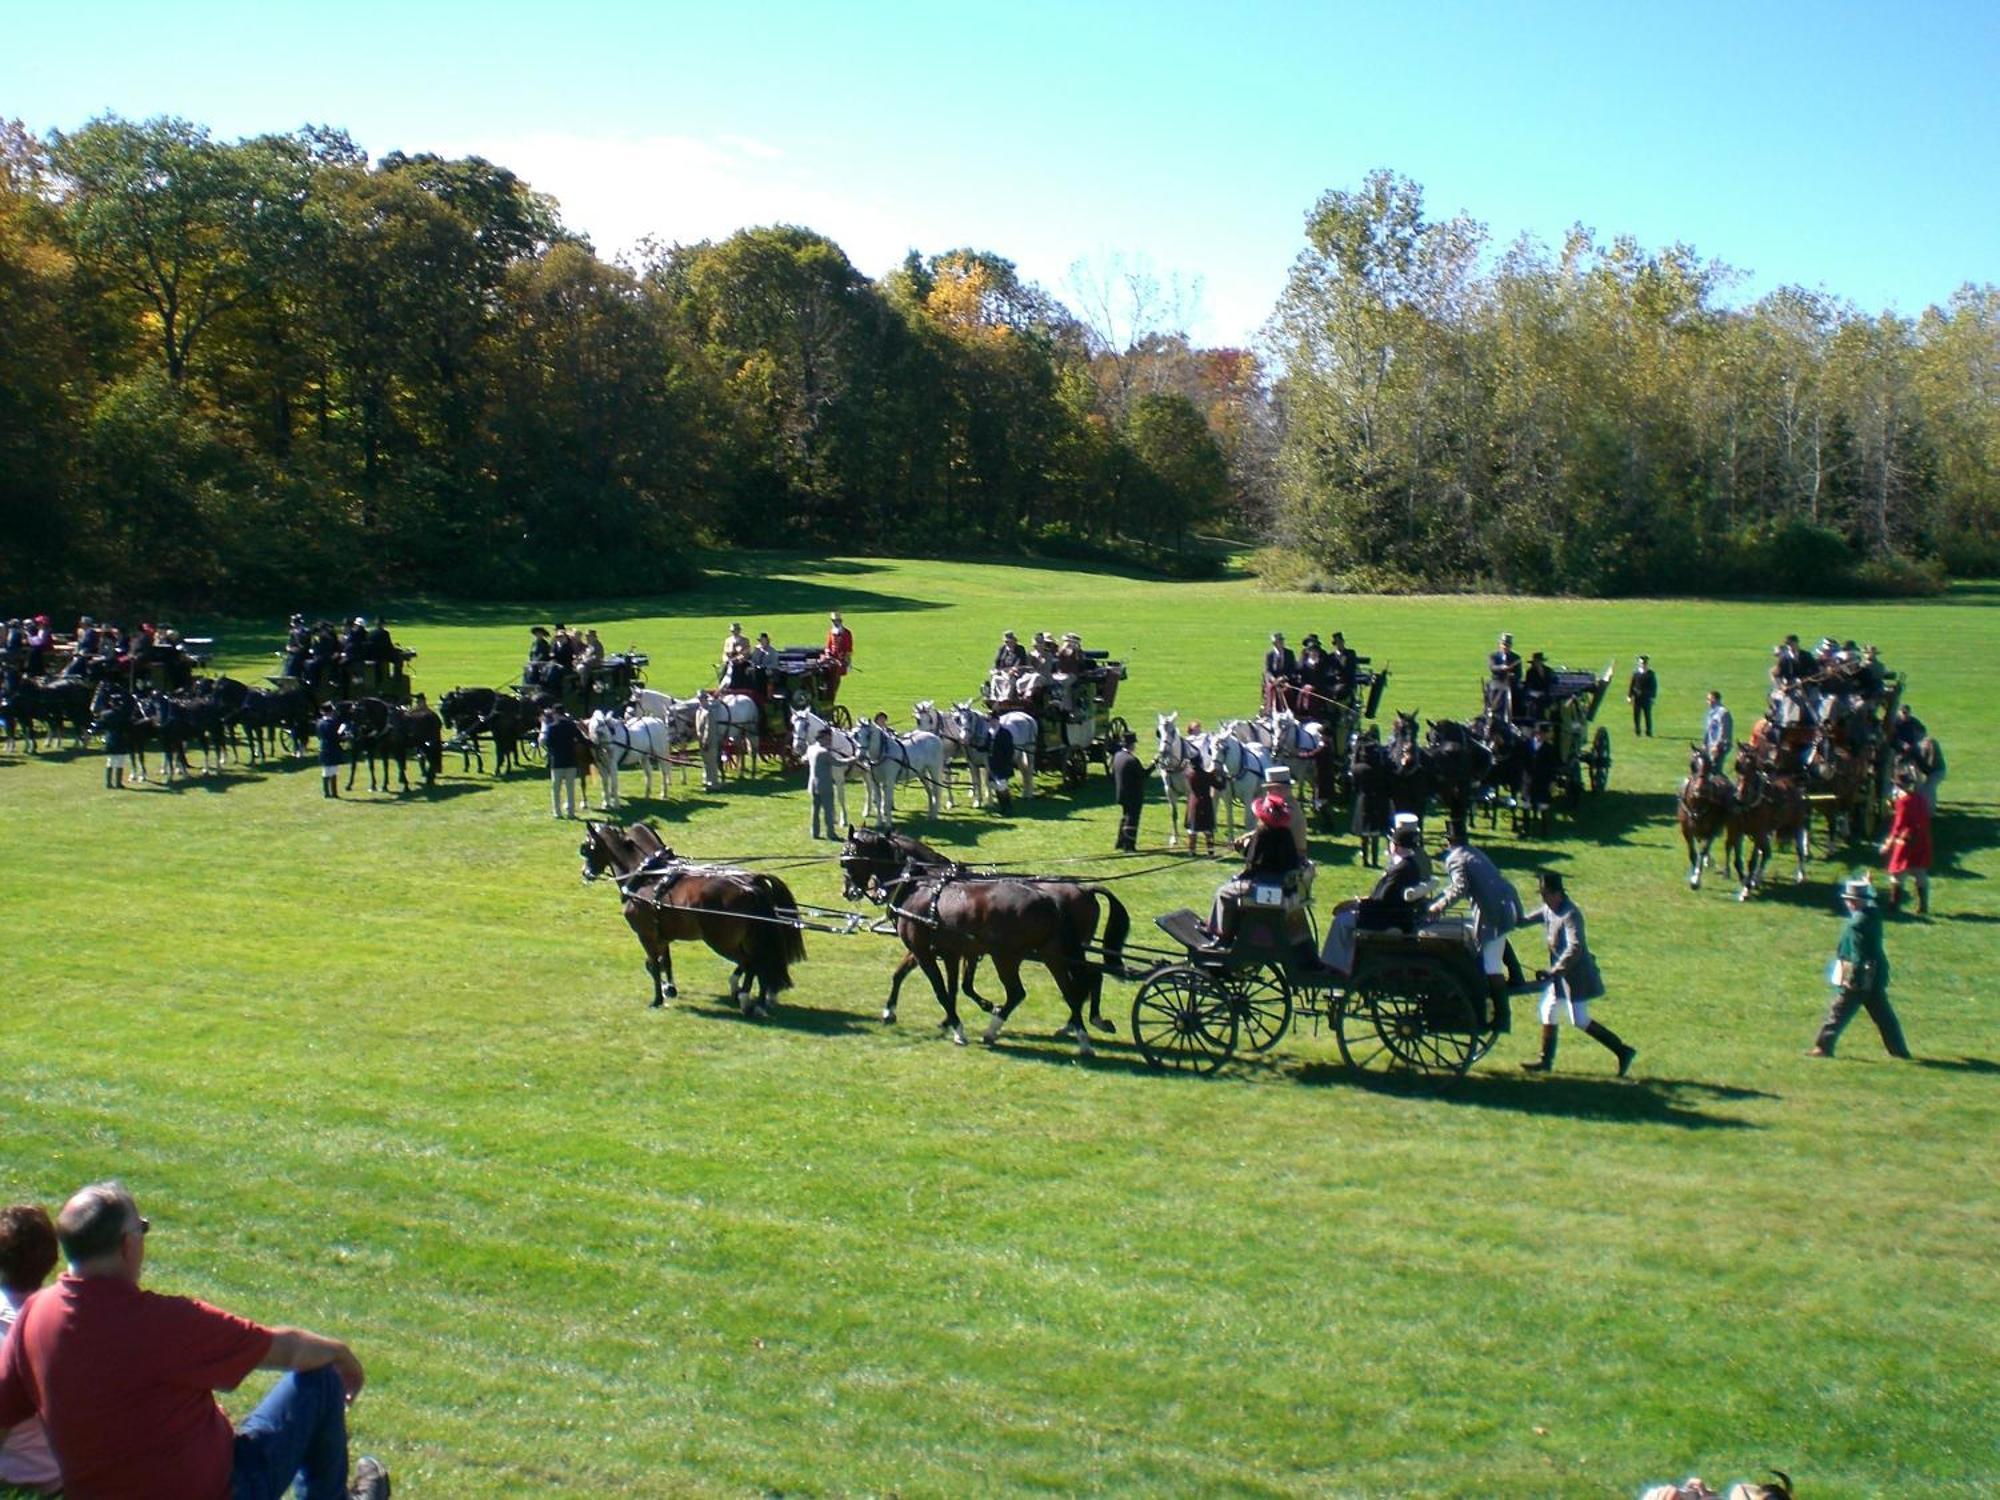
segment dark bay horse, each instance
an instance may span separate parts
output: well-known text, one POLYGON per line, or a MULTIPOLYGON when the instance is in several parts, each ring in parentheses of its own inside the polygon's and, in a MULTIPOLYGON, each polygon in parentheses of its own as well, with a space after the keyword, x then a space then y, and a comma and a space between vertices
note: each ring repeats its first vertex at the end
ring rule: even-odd
MULTIPOLYGON (((993 1014, 981 1040, 992 1045, 1027 992, 1019 975, 1023 962, 1038 962, 1050 971, 1070 1009, 1069 1023, 1057 1034, 1075 1040, 1080 1056, 1092 1055, 1083 1009, 1088 1001, 1089 1023, 1108 1033, 1116 1028, 1101 1015, 1101 975, 1090 961, 1101 901, 1105 908, 1104 964, 1114 972, 1122 972, 1122 949, 1131 931, 1129 913, 1114 894, 1100 886, 1064 879, 973 873, 951 863, 924 863, 944 858, 921 844, 914 859, 906 841, 867 836, 855 829, 840 858, 848 890, 881 899, 893 915, 907 954, 897 980, 911 966, 922 968, 945 1015, 941 1025, 961 1046, 966 1041, 956 1006, 960 974, 982 955, 990 960, 1007 996, 993 1014)), ((884 1019, 893 1019, 894 988, 884 1019)))
POLYGON ((1818 800, 1825 810, 1829 856, 1839 848, 1843 832, 1849 836, 1864 831, 1870 807, 1871 758, 1866 752, 1849 746, 1823 723, 1816 732, 1805 762, 1808 795, 1818 800))
POLYGON ((1688 775, 1679 789, 1677 815, 1689 862, 1687 879, 1690 889, 1698 890, 1717 835, 1726 829, 1735 807, 1735 788, 1712 761, 1704 747, 1692 744, 1688 775))
POLYGON ((1750 746, 1742 746, 1736 762, 1737 780, 1734 809, 1727 822, 1729 864, 1742 883, 1738 899, 1745 902, 1762 881, 1776 838, 1790 838, 1796 852, 1795 884, 1804 884, 1810 852, 1810 810, 1802 773, 1769 769, 1750 746), (1747 866, 1742 857, 1741 845, 1746 836, 1753 846, 1747 866))
POLYGON ((787 885, 775 876, 697 864, 677 857, 646 824, 629 829, 590 820, 579 850, 585 883, 608 877, 619 885, 624 916, 645 950, 655 1008, 676 995, 670 948, 675 941, 701 941, 733 964, 728 993, 746 1016, 769 1015, 775 996, 792 985, 790 965, 805 959, 804 939, 795 921, 796 901, 787 885))
POLYGON ((380 790, 388 791, 390 761, 394 761, 401 791, 408 791, 407 760, 414 753, 418 758, 421 777, 426 787, 433 784, 442 765, 441 721, 430 709, 401 708, 377 697, 340 702, 336 708, 342 734, 350 744, 347 789, 352 789, 360 762, 367 760, 370 791, 377 790, 377 765, 380 764, 380 790))
POLYGON ((1423 758, 1431 780, 1431 792, 1444 804, 1449 821, 1466 827, 1471 806, 1481 795, 1494 764, 1493 754, 1477 735, 1474 727, 1455 720, 1431 721, 1423 758))
POLYGON ((494 774, 497 778, 509 769, 520 765, 520 743, 535 736, 539 719, 539 706, 512 693, 483 687, 460 688, 445 693, 438 706, 443 723, 454 732, 453 747, 484 771, 484 758, 478 744, 482 734, 493 739, 494 774))
POLYGON ((1431 766, 1418 739, 1419 720, 1415 711, 1397 712, 1392 724, 1391 735, 1384 752, 1389 779, 1389 797, 1392 813, 1408 812, 1421 819, 1426 813, 1433 789, 1431 766))

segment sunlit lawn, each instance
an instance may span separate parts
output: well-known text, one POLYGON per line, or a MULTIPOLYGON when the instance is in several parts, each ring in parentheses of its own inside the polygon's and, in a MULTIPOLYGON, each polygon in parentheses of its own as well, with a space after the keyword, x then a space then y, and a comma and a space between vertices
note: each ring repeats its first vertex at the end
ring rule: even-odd
MULTIPOLYGON (((1614 690, 1612 784, 1544 845, 1501 836, 1490 846, 1525 888, 1542 863, 1567 871, 1611 987, 1600 1014, 1641 1048, 1633 1079, 1572 1033, 1548 1081, 1521 1075, 1525 1027, 1443 1098, 1358 1085, 1310 1033, 1204 1081, 1152 1074, 1124 1042, 1130 987, 1107 989, 1121 1032, 1087 1065, 1051 1035, 1061 1012, 1042 978, 998 1050, 950 1047, 918 980, 893 1031, 875 1021, 895 954, 887 938, 819 936, 775 1023, 733 1016, 716 959, 683 949, 680 1003, 652 1012, 641 957, 608 891, 579 885, 575 827, 550 821, 544 781, 447 774, 435 795, 322 801, 306 764, 110 794, 96 754, 0 757, 8 1064, 0 1094, 0 1194, 55 1202, 83 1180, 123 1175, 151 1215, 150 1283, 350 1337, 371 1371, 354 1426, 408 1495, 1151 1493, 1621 1495, 1695 1470, 1717 1483, 1781 1466, 1814 1498, 2000 1488, 1995 1183, 2000 786, 1990 694, 2000 635, 1990 589, 1930 604, 1866 606, 1268 596, 1246 582, 1171 586, 1082 571, 772 558, 664 599, 408 609, 394 620, 424 690, 513 680, 532 620, 562 618, 653 653, 652 685, 691 692, 733 618, 782 642, 818 639, 838 606, 859 638, 844 697, 858 712, 973 694, 1002 628, 1074 630, 1131 663, 1118 706, 1148 742, 1155 709, 1214 718, 1251 711, 1267 633, 1339 629, 1394 674, 1386 705, 1437 717, 1474 707, 1479 661, 1497 628, 1578 667, 1650 653, 1664 685, 1656 739, 1635 744, 1614 690), (1833 1064, 1805 1061, 1836 925, 1832 883, 1861 850, 1745 907, 1722 882, 1688 892, 1670 812, 1706 687, 1721 686, 1746 727, 1772 642, 1789 630, 1876 640, 1950 754, 1935 921, 1892 925, 1893 994, 1920 1062, 1891 1065, 1862 1017, 1833 1064)), ((803 787, 771 774, 712 796, 681 783, 648 811, 683 852, 720 857, 809 852, 803 787)), ((1101 772, 1082 796, 1049 796, 1004 819, 964 807, 921 831, 973 858, 1051 863, 1110 849, 1113 818, 1101 772)), ((1149 943, 1153 913, 1206 901, 1221 868, 1201 861, 1119 884, 1149 943)), ((225 625, 223 665, 245 677, 266 671, 277 624, 225 625)), ((1347 841, 1322 841, 1322 906, 1364 884, 1347 841)), ((825 864, 785 871, 802 901, 839 905, 838 876, 825 864)), ((1163 841, 1157 800, 1141 842, 1163 841)))

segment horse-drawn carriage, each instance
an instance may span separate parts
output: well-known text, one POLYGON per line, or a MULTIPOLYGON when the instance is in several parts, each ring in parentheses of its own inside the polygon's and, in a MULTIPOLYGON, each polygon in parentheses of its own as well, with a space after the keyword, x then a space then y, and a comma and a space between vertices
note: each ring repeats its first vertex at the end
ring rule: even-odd
POLYGON ((568 716, 581 720, 598 711, 621 712, 636 690, 645 686, 644 669, 650 661, 648 654, 634 650, 606 655, 601 662, 589 667, 561 667, 552 662, 529 662, 524 666, 520 687, 521 697, 549 695, 568 716))
POLYGON ((267 675, 266 679, 279 693, 296 688, 308 694, 316 708, 346 700, 377 699, 397 707, 409 707, 413 694, 407 668, 417 651, 399 647, 386 659, 307 661, 305 677, 292 677, 281 672, 267 675))
POLYGON ((1019 671, 995 670, 988 677, 982 696, 989 710, 997 713, 1026 712, 1037 722, 1033 761, 1038 774, 1053 772, 1072 790, 1084 785, 1090 763, 1105 764, 1131 731, 1124 718, 1105 714, 1115 706, 1118 686, 1128 675, 1125 662, 1111 660, 1106 650, 1084 650, 1085 669, 1078 672, 1053 672, 1032 668, 1019 671))
POLYGON ((1131 1009, 1132 1038, 1154 1066, 1212 1073, 1243 1047, 1260 1053, 1276 1045, 1299 1015, 1331 1028, 1344 1063, 1364 1072, 1405 1072, 1443 1084, 1461 1075, 1490 1048, 1497 1035, 1472 924, 1461 918, 1427 924, 1411 932, 1395 922, 1371 923, 1361 902, 1348 968, 1329 968, 1319 961, 1304 885, 1297 874, 1248 885, 1220 939, 1185 907, 1155 920, 1183 949, 1185 957, 1158 963, 1143 975, 1131 1009))
POLYGON ((1560 667, 1553 672, 1553 683, 1541 705, 1544 722, 1552 726, 1562 786, 1567 802, 1573 807, 1580 799, 1587 780, 1589 791, 1600 792, 1607 788, 1613 759, 1608 731, 1602 726, 1591 729, 1614 672, 1609 665, 1601 676, 1560 667))

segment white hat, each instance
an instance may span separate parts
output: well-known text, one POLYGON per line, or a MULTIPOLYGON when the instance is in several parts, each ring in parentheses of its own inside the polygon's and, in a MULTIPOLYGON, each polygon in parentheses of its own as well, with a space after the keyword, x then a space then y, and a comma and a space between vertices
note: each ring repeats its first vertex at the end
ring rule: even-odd
POLYGON ((1266 784, 1290 785, 1293 779, 1291 770, 1287 767, 1281 765, 1270 767, 1267 771, 1264 779, 1266 784))
POLYGON ((1407 811, 1395 813, 1391 820, 1392 829, 1407 827, 1420 827, 1421 821, 1417 814, 1407 811))
POLYGON ((1868 873, 1860 872, 1843 883, 1841 887, 1843 898, 1871 903, 1875 900, 1875 891, 1868 873))

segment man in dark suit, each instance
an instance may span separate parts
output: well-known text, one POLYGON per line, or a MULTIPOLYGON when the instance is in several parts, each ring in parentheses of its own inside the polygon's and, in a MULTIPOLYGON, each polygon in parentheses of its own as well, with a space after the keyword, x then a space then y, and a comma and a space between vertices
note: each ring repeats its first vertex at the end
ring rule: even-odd
POLYGON ((1643 731, 1644 737, 1653 737, 1653 707, 1658 687, 1657 677, 1649 663, 1649 657, 1642 654, 1637 659, 1637 664, 1628 684, 1628 699, 1632 708, 1634 736, 1638 737, 1643 731))
POLYGON ((1144 803, 1148 773, 1134 752, 1136 737, 1128 734, 1113 755, 1109 766, 1115 796, 1120 809, 1120 818, 1115 848, 1124 851, 1135 851, 1138 826, 1144 803))
POLYGON ((1296 656, 1286 644, 1283 632, 1274 632, 1271 637, 1271 645, 1264 658, 1262 699, 1265 712, 1271 712, 1278 704, 1278 698, 1281 688, 1287 688, 1297 680, 1298 669, 1296 656))
POLYGON ((1512 720, 1515 693, 1521 683, 1522 661, 1513 648, 1513 638, 1510 633, 1502 633, 1495 648, 1488 656, 1489 680, 1486 689, 1488 714, 1500 720, 1512 720))

